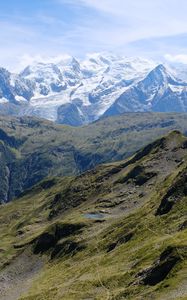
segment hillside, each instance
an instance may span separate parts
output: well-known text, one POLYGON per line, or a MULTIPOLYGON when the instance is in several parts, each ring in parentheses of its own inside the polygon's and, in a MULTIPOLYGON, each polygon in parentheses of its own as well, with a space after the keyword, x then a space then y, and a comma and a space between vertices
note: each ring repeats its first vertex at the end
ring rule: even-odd
POLYGON ((36 184, 47 176, 72 176, 93 168, 98 164, 125 159, 156 138, 176 129, 186 134, 187 132, 187 114, 141 113, 132 113, 110 118, 104 118, 92 124, 79 128, 57 125, 51 122, 39 119, 26 117, 19 118, 9 117, 0 117, 0 179, 1 183, 0 188, 0 202, 7 202, 20 195, 22 192, 36 184))
POLYGON ((0 252, 1 271, 0 276, 0 299, 5 300, 52 300, 107 299, 148 300, 152 299, 163 300, 187 300, 187 221, 186 217, 187 185, 187 139, 177 131, 173 131, 168 135, 156 140, 142 149, 129 159, 109 164, 102 165, 81 175, 74 177, 50 178, 46 179, 28 191, 20 198, 0 207, 0 237, 1 241, 0 252))

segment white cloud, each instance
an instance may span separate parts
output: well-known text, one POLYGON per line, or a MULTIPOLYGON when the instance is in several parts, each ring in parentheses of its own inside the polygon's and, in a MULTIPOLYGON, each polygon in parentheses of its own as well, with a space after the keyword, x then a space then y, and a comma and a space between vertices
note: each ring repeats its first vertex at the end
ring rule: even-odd
MULTIPOLYGON (((88 7, 94 9, 102 15, 103 14, 107 15, 111 18, 111 22, 116 29, 120 29, 120 25, 124 27, 125 31, 129 31, 128 32, 129 37, 131 35, 137 38, 137 34, 139 39, 153 37, 158 37, 183 33, 187 31, 186 12, 187 8, 187 4, 186 0, 180 0, 180 4, 178 0, 158 0, 154 1, 148 0, 75 0, 57 0, 64 4, 68 4, 72 6, 79 7, 77 6, 88 7)), ((127 39, 128 42, 128 35, 127 39)))
POLYGON ((170 62, 176 63, 180 63, 187 64, 187 54, 179 54, 175 55, 167 54, 164 56, 166 60, 168 60, 170 62))
MULTIPOLYGON (((141 40, 151 40, 154 38, 160 38, 171 37, 187 33, 186 11, 187 9, 187 4, 186 0, 180 0, 180 6, 178 0, 158 0, 154 1, 148 0, 55 0, 62 4, 62 6, 65 4, 82 13, 79 23, 65 33, 64 42, 69 43, 73 37, 78 41, 79 41, 82 48, 95 47, 97 52, 99 46, 105 50, 116 50, 121 48, 125 51, 130 49, 129 44, 141 40), (90 8, 88 15, 85 9, 90 8), (91 16, 90 11, 93 11, 93 16, 91 16), (82 8, 82 10, 78 10, 77 8, 82 8)), ((164 45, 163 50, 164 54, 168 49, 166 41, 165 45, 164 40, 160 40, 159 47, 162 52, 162 46, 164 45)), ((180 47, 180 43, 176 46, 180 47)))
POLYGON ((33 55, 25 54, 19 58, 20 63, 20 67, 21 69, 25 67, 34 63, 40 62, 41 63, 58 63, 63 60, 66 60, 70 58, 70 55, 67 54, 63 54, 55 56, 51 56, 37 55, 33 55))

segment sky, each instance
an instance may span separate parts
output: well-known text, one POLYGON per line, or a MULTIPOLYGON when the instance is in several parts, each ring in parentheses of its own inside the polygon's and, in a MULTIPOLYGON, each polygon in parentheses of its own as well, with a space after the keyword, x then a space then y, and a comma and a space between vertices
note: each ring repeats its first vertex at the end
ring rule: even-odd
POLYGON ((187 64, 187 20, 186 16, 187 8, 187 0, 1 0, 0 5, 0 65, 13 71, 17 71, 22 69, 36 60, 43 61, 54 61, 59 59, 66 54, 72 55, 78 58, 82 58, 88 53, 109 51, 118 54, 122 54, 128 56, 138 56, 178 63, 183 63, 187 64))

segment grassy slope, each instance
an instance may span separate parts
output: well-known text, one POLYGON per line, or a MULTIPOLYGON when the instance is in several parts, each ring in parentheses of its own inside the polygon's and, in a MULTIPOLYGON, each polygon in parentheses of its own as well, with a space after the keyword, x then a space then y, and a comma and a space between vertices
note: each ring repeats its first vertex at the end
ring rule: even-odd
POLYGON ((127 158, 143 146, 151 142, 156 138, 165 134, 172 130, 177 129, 184 133, 187 132, 187 114, 139 113, 133 113, 104 119, 84 127, 78 128, 56 125, 47 121, 30 118, 23 118, 19 119, 7 117, 0 117, 0 127, 1 157, 0 162, 1 168, 0 173, 0 177, 3 182, 0 192, 0 200, 9 200, 20 194, 20 192, 32 186, 47 176, 76 175, 101 163, 114 161, 127 158))
POLYGON ((21 254, 24 249, 36 249, 38 238, 43 232, 54 235, 54 227, 58 225, 63 228, 63 224, 84 225, 83 229, 58 239, 57 244, 45 251, 42 257, 46 257, 47 261, 32 285, 27 295, 20 298, 25 300, 94 299, 176 299, 187 299, 187 280, 186 276, 187 266, 187 238, 186 229, 180 230, 181 225, 186 221, 186 191, 181 188, 186 180, 187 160, 186 139, 177 133, 172 133, 166 138, 160 140, 143 150, 129 160, 101 166, 78 177, 57 179, 43 182, 27 193, 20 199, 2 207, 0 213, 0 227, 1 249, 0 254, 1 268, 6 271, 6 264, 21 254), (162 252, 169 248, 174 252, 173 256, 178 259, 176 264, 164 280, 153 286, 142 284, 143 276, 141 272, 157 263, 162 252), (174 201, 172 208, 168 213, 159 216, 155 214, 164 198, 174 201), (51 259, 51 254, 56 248, 64 245, 68 240, 77 244, 77 250, 65 247, 55 258, 51 259), (94 220, 86 218, 85 213, 104 213, 104 219, 94 220), (124 242, 124 237, 132 233, 132 238, 128 242, 124 242), (168 198, 168 194, 172 186, 177 187, 168 198), (113 243, 117 243, 115 248, 109 252, 113 243), (85 246, 79 250, 78 245, 85 246), (140 169, 139 173, 132 171, 140 169), (181 178, 185 180, 181 185, 181 178), (35 239, 35 243, 29 243, 35 239))

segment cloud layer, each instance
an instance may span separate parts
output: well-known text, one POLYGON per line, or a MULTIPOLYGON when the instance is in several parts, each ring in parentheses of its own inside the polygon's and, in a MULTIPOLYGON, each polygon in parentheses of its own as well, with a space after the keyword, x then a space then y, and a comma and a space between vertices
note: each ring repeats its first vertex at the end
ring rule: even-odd
POLYGON ((1 45, 0 52, 0 65, 7 66, 12 69, 31 61, 33 57, 38 58, 63 55, 61 53, 68 53, 77 56, 83 56, 86 52, 103 51, 109 50, 127 55, 144 55, 159 58, 164 57, 170 60, 166 53, 170 53, 171 57, 176 57, 187 51, 187 24, 186 20, 187 2, 183 0, 159 0, 155 1, 145 0, 42 0, 25 1, 21 0, 17 1, 11 0, 0 4, 0 27, 1 25, 0 38, 1 45), (11 15, 10 12, 10 3, 11 5, 11 15))
POLYGON ((187 64, 187 54, 178 54, 176 55, 166 54, 165 57, 166 60, 173 63, 178 63, 187 64))

